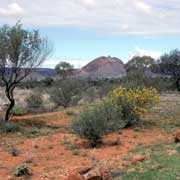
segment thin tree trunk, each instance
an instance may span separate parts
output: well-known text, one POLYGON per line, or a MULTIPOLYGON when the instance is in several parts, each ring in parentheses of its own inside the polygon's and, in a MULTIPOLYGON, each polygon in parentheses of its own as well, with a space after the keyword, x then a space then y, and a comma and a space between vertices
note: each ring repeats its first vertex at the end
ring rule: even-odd
POLYGON ((13 92, 14 88, 8 89, 10 88, 6 88, 6 95, 10 103, 9 104, 5 114, 5 120, 4 118, 5 122, 6 122, 10 120, 10 116, 13 108, 15 104, 15 101, 13 96, 13 92))
POLYGON ((180 78, 177 78, 176 83, 177 90, 180 91, 180 78))

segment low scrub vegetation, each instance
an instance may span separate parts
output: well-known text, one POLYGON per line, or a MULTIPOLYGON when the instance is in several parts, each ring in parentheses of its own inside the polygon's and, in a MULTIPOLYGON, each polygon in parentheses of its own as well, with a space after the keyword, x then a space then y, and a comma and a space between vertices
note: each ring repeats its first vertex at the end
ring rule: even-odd
POLYGON ((46 135, 48 135, 52 130, 53 132, 59 128, 55 126, 48 126, 45 121, 41 120, 33 119, 35 120, 22 120, 16 121, 2 122, 0 125, 0 134, 3 135, 8 134, 13 136, 18 134, 19 135, 26 137, 36 137, 46 135))
POLYGON ((130 121, 134 119, 139 119, 141 114, 145 113, 150 108, 155 104, 159 102, 159 97, 156 89, 154 88, 144 88, 140 89, 140 88, 131 89, 127 89, 121 86, 109 93, 109 96, 113 103, 116 108, 122 109, 122 111, 124 118, 126 118, 130 121), (129 117, 132 116, 133 118, 129 117))
POLYGON ((180 156, 179 145, 171 144, 156 144, 158 145, 153 145, 146 147, 142 147, 139 149, 135 149, 136 152, 143 154, 151 153, 151 158, 146 160, 143 162, 132 165, 127 168, 127 173, 121 177, 114 179, 117 180, 155 180, 153 179, 162 180, 160 179, 167 180, 175 180, 179 179, 179 170, 178 165, 179 167, 180 156), (128 169, 132 169, 129 172, 128 169))
POLYGON ((42 108, 43 104, 43 100, 41 95, 38 93, 31 93, 26 99, 28 110, 29 108, 29 112, 31 110, 35 110, 36 108, 36 111, 41 108, 42 108))
POLYGON ((20 176, 24 176, 22 175, 26 176, 31 175, 31 168, 24 164, 24 165, 17 166, 14 172, 14 175, 18 177, 20 176))
POLYGON ((12 113, 13 115, 20 116, 24 115, 26 113, 24 108, 20 107, 22 106, 15 105, 13 108, 12 113))
POLYGON ((124 127, 126 123, 124 119, 120 118, 122 117, 121 111, 118 109, 114 108, 113 104, 109 101, 105 101, 101 103, 93 106, 80 113, 73 121, 72 126, 72 131, 76 134, 83 138, 85 138, 89 140, 92 146, 93 147, 94 147, 99 143, 101 142, 101 138, 105 135, 109 134, 109 133, 124 127))
POLYGON ((130 89, 128 90, 122 87, 120 87, 109 93, 109 97, 108 97, 102 102, 91 107, 82 112, 77 116, 75 118, 72 123, 72 128, 73 132, 83 138, 88 139, 93 147, 97 145, 101 140, 103 136, 122 128, 135 121, 139 120, 141 114, 146 112, 151 106, 159 101, 159 98, 156 90, 151 88, 152 89, 143 88, 145 89, 130 89))
POLYGON ((8 122, 1 121, 0 126, 0 134, 8 133, 12 133, 19 132, 20 131, 20 127, 18 123, 10 121, 8 122))
POLYGON ((18 149, 14 146, 10 146, 8 149, 9 153, 13 156, 18 156, 19 154, 19 153, 18 149))

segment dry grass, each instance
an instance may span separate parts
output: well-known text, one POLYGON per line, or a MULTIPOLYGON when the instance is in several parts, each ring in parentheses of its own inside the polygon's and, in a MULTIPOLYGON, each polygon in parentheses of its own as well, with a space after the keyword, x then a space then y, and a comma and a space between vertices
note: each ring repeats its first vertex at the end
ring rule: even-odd
POLYGON ((175 129, 179 128, 180 126, 180 94, 178 93, 170 93, 166 94, 161 94, 160 97, 160 103, 154 107, 153 108, 150 113, 145 116, 144 119, 150 124, 152 124, 170 133, 173 133, 175 129))

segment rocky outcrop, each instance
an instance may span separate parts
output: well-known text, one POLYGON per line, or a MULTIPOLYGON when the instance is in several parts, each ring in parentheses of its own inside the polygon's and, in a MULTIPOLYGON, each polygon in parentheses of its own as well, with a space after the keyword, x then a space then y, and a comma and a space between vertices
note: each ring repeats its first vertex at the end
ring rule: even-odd
POLYGON ((119 78, 125 76, 126 76, 126 70, 125 70, 123 62, 119 59, 115 57, 113 57, 107 56, 109 57, 102 56, 92 61, 78 71, 77 76, 78 77, 84 78, 99 79, 104 79, 119 78))

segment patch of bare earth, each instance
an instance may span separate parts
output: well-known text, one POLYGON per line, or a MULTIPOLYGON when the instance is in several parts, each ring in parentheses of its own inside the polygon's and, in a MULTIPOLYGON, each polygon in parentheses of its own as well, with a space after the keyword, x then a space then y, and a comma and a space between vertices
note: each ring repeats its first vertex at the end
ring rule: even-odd
POLYGON ((160 129, 156 128, 146 129, 142 132, 139 132, 132 129, 125 129, 119 132, 111 134, 103 139, 103 145, 94 149, 90 148, 87 142, 70 133, 68 129, 70 122, 70 118, 63 112, 56 112, 52 113, 49 113, 38 115, 18 117, 14 118, 14 121, 19 120, 24 121, 30 119, 36 119, 40 118, 45 120, 49 125, 54 125, 59 126, 65 129, 64 131, 60 131, 50 134, 46 136, 42 136, 35 138, 27 138, 16 136, 18 137, 6 136, 0 137, 0 179, 6 180, 11 179, 16 179, 12 173, 16 166, 26 163, 32 168, 33 175, 32 175, 31 179, 36 180, 51 179, 60 180, 66 179, 67 172, 83 169, 91 166, 98 161, 107 162, 113 166, 117 168, 123 168, 124 157, 127 157, 129 151, 141 145, 148 145, 170 140, 168 134, 163 133, 160 129), (19 150, 19 154, 15 157, 10 153, 6 149, 7 145, 14 145, 19 150), (118 145, 112 145, 118 137, 120 141, 118 145))

